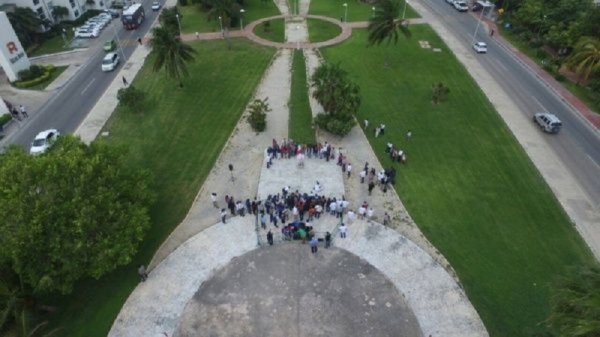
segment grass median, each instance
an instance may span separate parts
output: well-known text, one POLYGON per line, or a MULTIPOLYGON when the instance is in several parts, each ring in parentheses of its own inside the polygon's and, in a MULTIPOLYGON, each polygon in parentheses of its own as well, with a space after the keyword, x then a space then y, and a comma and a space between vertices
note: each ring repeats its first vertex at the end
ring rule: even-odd
POLYGON ((398 171, 396 189, 413 218, 429 240, 442 252, 456 270, 469 297, 482 318, 491 336, 531 337, 541 328, 537 325, 549 315, 550 282, 565 272, 570 265, 594 265, 594 259, 540 175, 477 85, 428 25, 412 25, 413 37, 409 40, 402 38, 397 46, 365 48, 367 30, 354 30, 351 39, 322 51, 327 61, 338 62, 361 87, 362 103, 358 120, 368 118, 371 125, 386 124, 386 135, 375 139, 372 128, 366 135, 384 167, 395 166, 398 171), (387 141, 406 151, 408 160, 406 165, 392 164, 385 152, 387 141), (451 91, 446 101, 436 106, 431 103, 431 85, 442 81, 451 91), (437 53, 419 46, 419 40, 429 41, 432 47, 443 49, 437 53), (404 137, 409 129, 413 132, 409 141, 404 137), (385 66, 385 57, 389 58, 389 67, 385 66))
MULTIPOLYGON (((182 14, 181 27, 182 32, 186 34, 198 32, 200 33, 209 32, 217 32, 221 30, 220 23, 217 18, 209 19, 206 10, 204 10, 198 5, 191 4, 186 6, 177 6, 182 14)), ((279 15, 280 13, 273 1, 251 0, 244 0, 244 7, 245 12, 243 18, 244 26, 259 19, 272 16, 279 15)), ((239 30, 239 22, 236 20, 230 30, 239 30)))
POLYGON ((282 43, 285 42, 285 21, 282 17, 282 19, 277 19, 266 21, 258 25, 254 29, 254 34, 262 38, 270 41, 282 43))
POLYGON ((296 142, 303 144, 311 144, 315 143, 315 131, 312 125, 312 111, 310 107, 308 95, 308 85, 305 58, 302 50, 294 50, 293 55, 292 68, 291 91, 289 103, 290 114, 289 125, 289 137, 296 142))
MULTIPOLYGON (((350 1, 344 0, 312 0, 310 3, 309 14, 326 16, 343 21, 346 14, 348 22, 359 21, 367 21, 372 17, 373 13, 372 9, 373 5, 365 2, 350 1), (343 5, 347 3, 347 7, 343 5)), ((407 18, 416 18, 421 17, 407 4, 405 16, 407 18)))
POLYGON ((132 263, 96 281, 83 282, 70 297, 46 299, 60 309, 51 325, 63 328, 60 335, 74 337, 95 337, 106 336, 116 316, 130 293, 139 281, 136 272, 136 265, 147 263, 159 246, 184 217, 250 99, 263 74, 276 50, 255 45, 243 39, 232 39, 232 49, 228 50, 224 41, 196 42, 192 45, 199 51, 194 62, 189 65, 190 76, 184 80, 184 88, 179 89, 176 81, 166 77, 163 72, 153 73, 149 63, 144 66, 132 84, 145 92, 146 98, 144 113, 131 113, 118 108, 103 130, 111 134, 104 140, 112 144, 127 146, 130 165, 150 170, 153 174, 157 200, 151 210, 152 226, 138 254, 132 263))

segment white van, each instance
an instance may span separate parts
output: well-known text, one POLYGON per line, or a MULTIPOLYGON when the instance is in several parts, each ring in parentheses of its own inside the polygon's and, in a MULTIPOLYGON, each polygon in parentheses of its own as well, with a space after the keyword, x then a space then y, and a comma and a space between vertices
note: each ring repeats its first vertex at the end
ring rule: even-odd
POLYGON ((533 121, 539 125, 545 132, 550 133, 558 133, 562 126, 562 122, 558 118, 558 117, 553 114, 545 112, 539 112, 534 114, 533 121))

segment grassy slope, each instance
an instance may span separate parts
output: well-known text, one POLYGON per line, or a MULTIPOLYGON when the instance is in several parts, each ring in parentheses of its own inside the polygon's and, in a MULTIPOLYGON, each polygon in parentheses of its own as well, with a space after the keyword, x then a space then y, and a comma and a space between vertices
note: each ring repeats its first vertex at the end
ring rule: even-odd
POLYGON ((70 298, 50 299, 51 303, 57 304, 62 308, 52 325, 65 328, 60 335, 72 337, 86 337, 105 336, 126 298, 138 282, 135 266, 142 263, 146 264, 169 233, 176 227, 186 214, 194 198, 238 120, 274 53, 273 49, 257 46, 240 39, 233 39, 232 50, 228 50, 223 41, 197 42, 193 46, 199 51, 196 61, 188 67, 192 76, 184 81, 185 87, 177 90, 176 82, 165 77, 164 73, 154 74, 148 65, 144 66, 133 84, 147 93, 146 109, 143 114, 126 113, 118 109, 104 129, 110 132, 107 142, 128 145, 131 165, 147 168, 154 174, 157 201, 151 211, 153 226, 133 263, 110 274, 98 281, 90 281, 80 286, 70 298))
POLYGON ((289 130, 289 137, 295 141, 301 143, 306 143, 310 144, 315 142, 315 132, 312 126, 312 113, 308 98, 308 85, 307 80, 305 59, 302 50, 294 50, 293 57, 292 69, 291 92, 289 104, 290 111, 289 130))
MULTIPOLYGON (((201 10, 199 6, 192 5, 178 7, 181 12, 183 17, 181 23, 183 33, 206 32, 215 32, 220 31, 220 25, 218 19, 208 21, 207 13, 201 10)), ((244 7, 245 11, 243 19, 244 25, 261 18, 273 16, 280 14, 276 6, 272 1, 251 0, 244 0, 244 7)), ((233 23, 238 28, 233 28, 230 30, 239 29, 239 23, 233 23)))
POLYGON ((341 34, 341 28, 338 26, 326 21, 313 19, 307 19, 308 33, 310 42, 320 42, 329 40, 341 34))
MULTIPOLYGON (((28 57, 40 56, 41 55, 56 53, 73 49, 69 47, 65 47, 65 41, 60 34, 46 40, 38 47, 30 53, 28 53, 28 57)), ((72 40, 74 34, 72 30, 68 29, 66 32, 66 41, 68 42, 72 40)))
POLYGON ((284 19, 277 19, 271 20, 266 22, 270 22, 270 30, 266 33, 264 29, 265 22, 255 27, 254 32, 256 35, 267 40, 277 42, 281 42, 281 43, 285 42, 285 23, 284 19))
POLYGON ((363 101, 358 120, 368 118, 372 125, 383 122, 387 125, 385 137, 374 138, 372 132, 368 133, 369 140, 385 167, 391 164, 384 152, 385 144, 390 141, 408 152, 408 165, 398 167, 397 191, 416 222, 427 237, 447 258, 458 273, 467 292, 492 336, 528 336, 537 329, 536 325, 547 317, 549 310, 548 284, 568 266, 593 263, 593 258, 556 201, 550 190, 481 91, 454 57, 447 52, 437 53, 418 47, 418 40, 429 40, 433 46, 448 50, 428 26, 416 25, 411 28, 414 34, 410 42, 402 39, 398 46, 389 46, 390 68, 384 67, 384 48, 365 48, 366 31, 355 30, 351 39, 338 46, 323 50, 325 59, 340 63, 361 86, 363 101), (436 107, 431 104, 431 84, 440 80, 452 89, 448 101, 436 107), (414 137, 408 143, 403 136, 410 128, 414 137))
MULTIPOLYGON (((347 18, 348 22, 357 21, 366 21, 370 19, 372 15, 372 7, 373 5, 362 2, 342 0, 311 0, 310 5, 309 14, 328 16, 337 19, 343 18, 345 10, 343 6, 344 2, 348 4, 348 9, 347 18)), ((405 18, 416 18, 420 16, 408 5, 406 11, 405 18)))

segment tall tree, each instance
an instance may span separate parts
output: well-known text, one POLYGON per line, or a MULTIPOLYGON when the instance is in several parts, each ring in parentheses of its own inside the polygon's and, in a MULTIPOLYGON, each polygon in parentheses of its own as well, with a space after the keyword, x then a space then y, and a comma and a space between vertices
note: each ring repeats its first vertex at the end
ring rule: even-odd
POLYGON ((555 288, 552 300, 552 311, 547 323, 552 327, 559 332, 559 337, 595 337, 600 336, 600 269, 593 267, 594 268, 581 269, 574 271, 570 277, 562 279, 555 288))
POLYGON ((167 28, 163 27, 155 27, 152 31, 152 37, 150 41, 150 45, 155 55, 153 70, 158 71, 164 68, 168 75, 178 81, 180 87, 183 87, 182 78, 188 75, 187 62, 193 61, 196 51, 190 46, 184 43, 167 28))
POLYGON ((571 56, 567 60, 566 64, 570 67, 574 69, 579 76, 579 79, 587 80, 592 73, 600 71, 600 39, 591 37, 582 37, 577 44, 571 56))
POLYGON ((171 31, 173 35, 178 36, 181 34, 179 27, 180 21, 182 18, 181 14, 180 14, 177 6, 172 6, 174 7, 165 8, 160 12, 159 20, 160 24, 171 31))
POLYGON ((24 47, 30 46, 34 41, 43 22, 30 8, 24 7, 17 7, 11 12, 7 12, 8 18, 17 36, 24 47))
POLYGON ((400 18, 404 2, 400 0, 380 0, 376 2, 374 15, 370 18, 368 28, 369 33, 368 38, 369 46, 378 45, 385 41, 388 45, 392 41, 396 44, 398 41, 400 33, 401 34, 407 37, 411 36, 410 30, 408 28, 407 20, 400 18))
POLYGON ((65 16, 68 16, 69 12, 67 7, 61 6, 53 6, 52 9, 52 14, 56 20, 60 19, 65 16))
POLYGON ((23 283, 38 291, 68 293, 79 279, 91 277, 98 278, 104 274, 130 262, 150 224, 148 209, 152 196, 148 186, 150 176, 143 172, 135 171, 127 166, 124 149, 97 142, 85 146, 77 137, 65 136, 60 139, 43 155, 31 156, 18 147, 10 147, 0 158, 0 214, 2 218, 0 226, 0 266, 7 266, 19 276, 23 283))

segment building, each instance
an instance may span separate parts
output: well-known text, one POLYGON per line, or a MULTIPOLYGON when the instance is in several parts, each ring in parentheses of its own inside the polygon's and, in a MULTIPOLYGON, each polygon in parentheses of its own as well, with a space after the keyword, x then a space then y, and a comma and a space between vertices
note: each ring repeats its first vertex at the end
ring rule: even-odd
MULTIPOLYGON (((27 7, 34 11, 42 20, 46 20, 52 24, 61 21, 72 21, 78 18, 89 9, 95 9, 102 10, 110 7, 110 0, 0 0, 0 6, 7 8, 11 6, 22 7, 27 7), (58 6, 64 7, 68 10, 68 14, 61 17, 55 17, 53 14, 53 8, 58 6)), ((9 11, 9 9, 4 10, 9 11)))

